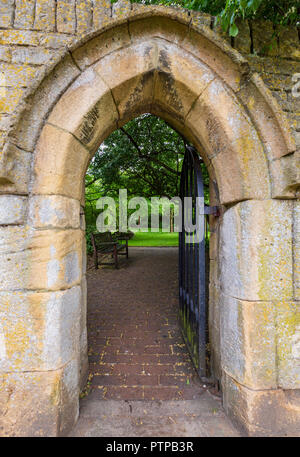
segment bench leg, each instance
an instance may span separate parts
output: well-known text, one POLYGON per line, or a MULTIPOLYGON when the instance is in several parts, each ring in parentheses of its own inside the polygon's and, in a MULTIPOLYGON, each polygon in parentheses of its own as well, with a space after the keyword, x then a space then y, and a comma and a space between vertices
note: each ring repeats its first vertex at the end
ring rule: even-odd
POLYGON ((94 254, 94 262, 95 268, 97 271, 98 267, 98 255, 96 254, 94 254))
POLYGON ((119 266, 118 263, 118 257, 117 246, 114 246, 114 255, 115 263, 115 267, 117 270, 119 266))
POLYGON ((126 257, 128 260, 129 256, 128 242, 126 239, 126 257))

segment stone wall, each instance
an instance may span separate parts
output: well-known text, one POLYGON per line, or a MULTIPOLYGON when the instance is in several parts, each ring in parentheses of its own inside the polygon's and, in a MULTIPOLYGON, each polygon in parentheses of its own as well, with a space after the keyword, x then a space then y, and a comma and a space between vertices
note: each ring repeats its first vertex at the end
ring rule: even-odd
MULTIPOLYGON (((0 148, 4 144, 6 132, 14 121, 14 114, 18 108, 23 95, 43 73, 67 46, 71 46, 77 40, 108 24, 112 17, 121 16, 135 9, 139 9, 143 7, 124 1, 113 5, 107 0, 1 0, 0 6, 0 90, 5 95, 0 102, 0 148)), ((248 59, 252 68, 259 73, 287 116, 298 147, 300 147, 300 98, 293 97, 291 91, 294 84, 292 80, 293 75, 300 72, 300 56, 298 31, 296 27, 290 27, 281 31, 278 39, 273 37, 274 30, 272 23, 260 22, 239 24, 240 34, 235 38, 231 39, 223 33, 212 16, 190 12, 190 16, 192 21, 205 24, 221 35, 231 45, 248 59)))
MULTIPOLYGON (((299 98, 292 97, 292 76, 300 70, 298 34, 295 29, 284 31, 271 50, 260 40, 262 24, 242 24, 240 36, 228 42, 211 16, 175 9, 134 5, 122 0, 112 6, 103 1, 1 1, 0 30, 2 69, 2 151, 0 161, 0 358, 0 433, 7 435, 57 435, 66 433, 78 417, 78 394, 86 372, 86 303, 83 181, 87 165, 99 143, 113 130, 147 109, 163 117, 195 144, 207 165, 211 176, 212 204, 223 205, 220 219, 212 219, 210 297, 210 324, 213 374, 222 384, 226 411, 250 434, 286 433, 299 427, 300 368, 299 363, 299 138, 298 134, 299 98)), ((271 38, 272 26, 264 24, 266 39, 271 38)))

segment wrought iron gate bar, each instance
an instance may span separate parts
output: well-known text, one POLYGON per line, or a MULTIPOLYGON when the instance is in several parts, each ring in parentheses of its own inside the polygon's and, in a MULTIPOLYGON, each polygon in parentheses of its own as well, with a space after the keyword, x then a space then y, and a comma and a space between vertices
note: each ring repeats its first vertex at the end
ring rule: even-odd
MULTIPOLYGON (((182 217, 182 225, 183 229, 179 237, 179 292, 181 329, 192 359, 199 376, 206 377, 207 373, 207 345, 208 341, 206 299, 206 281, 205 258, 205 236, 201 240, 197 240, 194 236, 194 243, 186 243, 187 232, 185 230, 185 223, 187 214, 185 204, 185 197, 192 197, 193 204, 193 208, 190 216, 193 220, 187 222, 196 223, 197 196, 204 199, 204 188, 201 167, 201 162, 197 152, 194 148, 187 147, 181 175, 180 194, 183 206, 182 217)), ((217 207, 204 206, 204 214, 199 215, 199 229, 205 234, 206 224, 206 214, 218 214, 217 207)))

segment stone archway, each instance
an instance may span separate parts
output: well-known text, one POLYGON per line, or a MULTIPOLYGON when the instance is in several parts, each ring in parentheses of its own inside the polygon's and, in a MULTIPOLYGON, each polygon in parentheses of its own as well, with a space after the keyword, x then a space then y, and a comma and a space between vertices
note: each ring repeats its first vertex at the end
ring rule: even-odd
POLYGON ((210 320, 214 373, 222 382, 225 409, 232 418, 250 434, 281 433, 299 427, 299 345, 297 341, 299 318, 293 281, 295 269, 295 224, 297 207, 295 186, 288 176, 285 157, 290 161, 295 148, 287 130, 285 119, 256 74, 252 74, 246 60, 224 43, 208 28, 191 26, 189 21, 172 9, 165 13, 150 9, 123 19, 116 19, 99 33, 78 43, 62 57, 34 91, 28 109, 22 112, 7 144, 1 163, 2 200, 7 212, 7 223, 1 229, 3 251, 0 272, 2 326, 1 331, 1 398, 3 433, 10 435, 64 435, 78 418, 78 391, 85 379, 87 363, 86 330, 85 239, 81 208, 84 204, 83 180, 89 162, 99 144, 115 129, 139 114, 149 112, 161 116, 197 146, 219 191, 219 200, 225 211, 211 238, 210 320))

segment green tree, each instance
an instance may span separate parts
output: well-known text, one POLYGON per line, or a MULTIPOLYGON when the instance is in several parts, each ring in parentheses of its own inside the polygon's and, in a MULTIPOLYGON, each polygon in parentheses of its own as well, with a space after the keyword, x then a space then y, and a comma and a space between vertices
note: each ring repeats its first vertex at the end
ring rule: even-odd
MULTIPOLYGON (((165 196, 169 198, 179 195, 181 170, 187 142, 163 120, 150 114, 144 114, 128 123, 122 128, 117 130, 110 135, 99 148, 89 167, 86 177, 86 217, 88 224, 92 224, 98 213, 96 209, 96 201, 102 196, 110 196, 117 199, 120 188, 128 189, 128 197, 140 196, 147 198, 165 196)), ((203 164, 203 173, 206 192, 206 199, 208 203, 208 188, 209 180, 207 170, 203 164)))

